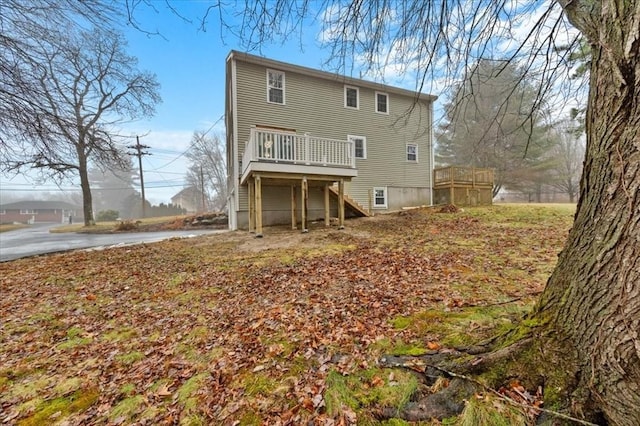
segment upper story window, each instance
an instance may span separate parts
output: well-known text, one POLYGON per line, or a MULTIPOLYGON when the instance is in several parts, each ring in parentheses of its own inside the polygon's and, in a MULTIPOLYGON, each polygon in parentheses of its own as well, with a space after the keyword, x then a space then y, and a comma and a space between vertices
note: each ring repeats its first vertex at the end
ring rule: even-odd
POLYGON ((354 157, 358 159, 366 159, 366 137, 360 136, 348 135, 348 140, 354 142, 354 157))
POLYGON ((418 145, 416 144, 407 144, 406 147, 407 161, 413 162, 417 162, 418 160, 418 145))
POLYGON ((344 86, 344 104, 345 108, 359 109, 359 88, 350 86, 344 86))
POLYGON ((388 94, 379 92, 375 92, 375 104, 376 112, 384 114, 389 114, 389 99, 388 94))
POLYGON ((267 69, 267 99, 269 103, 285 104, 285 76, 284 72, 280 71, 271 70, 267 69))

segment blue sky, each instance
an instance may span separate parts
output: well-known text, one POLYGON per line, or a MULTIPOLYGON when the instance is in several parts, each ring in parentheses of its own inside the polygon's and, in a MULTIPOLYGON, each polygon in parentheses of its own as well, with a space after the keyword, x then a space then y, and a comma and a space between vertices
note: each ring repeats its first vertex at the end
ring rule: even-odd
MULTIPOLYGON (((156 73, 161 86, 162 101, 154 117, 129 124, 124 130, 127 135, 145 135, 140 142, 149 146, 152 155, 143 157, 146 198, 154 204, 169 202, 171 197, 183 188, 188 162, 184 156, 194 131, 201 130, 224 135, 224 108, 225 60, 230 50, 246 50, 237 38, 227 30, 221 30, 217 10, 212 10, 203 32, 200 22, 212 2, 203 0, 193 1, 176 0, 171 3, 180 16, 172 12, 164 1, 151 0, 149 8, 144 2, 133 14, 141 28, 160 35, 150 35, 129 25, 123 25, 122 29, 129 43, 128 53, 138 58, 138 68, 156 73)), ((302 36, 299 31, 274 44, 262 44, 260 52, 251 52, 277 60, 320 69, 329 58, 330 51, 320 49, 321 26, 310 22, 304 27, 302 36)), ((0 197, 20 191, 31 196, 40 191, 56 192, 60 189, 51 183, 32 184, 20 177, 10 180, 0 174, 0 197)), ((416 78, 412 73, 389 65, 383 71, 385 83, 411 89, 416 89, 416 78)), ((509 30, 509 34, 522 36, 528 33, 531 20, 525 20, 509 30)), ((445 100, 437 88, 442 85, 435 81, 436 88, 426 87, 422 90, 441 96, 436 105, 436 112, 445 100)), ((235 10, 227 9, 226 22, 233 24, 235 10)), ((65 184, 61 189, 79 191, 79 184, 65 184)), ((309 14, 314 17, 316 11, 309 14)))
MULTIPOLYGON (((170 197, 182 189, 188 164, 184 155, 194 131, 201 130, 224 135, 224 112, 225 60, 230 50, 244 50, 238 39, 227 31, 221 31, 217 11, 211 12, 204 31, 200 24, 210 2, 175 2, 179 16, 166 8, 165 2, 157 2, 155 10, 148 8, 137 11, 135 16, 141 28, 150 32, 157 32, 161 35, 149 35, 129 25, 124 30, 129 43, 129 53, 139 59, 139 69, 148 70, 156 74, 161 86, 162 103, 158 105, 156 115, 150 119, 137 122, 127 127, 132 133, 147 134, 140 142, 151 147, 150 151, 152 155, 143 157, 143 165, 147 198, 154 203, 168 202, 170 197)), ((308 31, 301 41, 297 35, 282 43, 263 46, 261 54, 276 59, 312 67, 320 67, 325 58, 315 39, 317 31, 308 31)))
MULTIPOLYGON (((123 26, 122 30, 128 41, 128 53, 138 58, 138 68, 155 73, 161 85, 160 93, 163 101, 159 104, 153 117, 128 124, 124 130, 124 134, 145 135, 140 142, 151 147, 149 156, 143 156, 143 164, 146 198, 154 204, 170 202, 170 198, 183 188, 188 163, 184 156, 194 131, 201 130, 224 135, 224 110, 225 60, 231 49, 245 51, 238 39, 228 32, 221 32, 217 12, 212 12, 206 26, 206 32, 201 29, 200 23, 210 2, 200 1, 181 1, 172 3, 181 16, 169 11, 164 1, 151 2, 155 8, 142 8, 136 11, 135 17, 141 28, 160 35, 149 35, 129 25, 123 26)), ((319 69, 328 56, 319 49, 316 39, 320 29, 306 28, 302 41, 298 33, 281 43, 263 45, 260 52, 251 52, 284 61, 319 69)), ((37 183, 22 176, 10 179, 0 174, 0 201, 8 194, 35 198, 39 192, 80 191, 79 184, 65 183, 60 187, 52 183, 37 183)))

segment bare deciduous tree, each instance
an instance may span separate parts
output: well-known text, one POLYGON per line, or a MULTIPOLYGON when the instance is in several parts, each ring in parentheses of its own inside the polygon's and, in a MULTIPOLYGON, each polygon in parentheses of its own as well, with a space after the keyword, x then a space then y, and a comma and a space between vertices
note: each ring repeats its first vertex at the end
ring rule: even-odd
POLYGON ((0 135, 0 143, 6 151, 16 148, 10 143, 16 135, 21 136, 25 130, 23 124, 29 122, 34 115, 47 113, 39 108, 44 98, 39 84, 38 76, 33 73, 33 64, 43 63, 47 60, 41 55, 43 46, 48 45, 48 50, 64 49, 65 40, 60 38, 60 29, 75 28, 81 23, 88 28, 92 27, 103 29, 122 18, 115 7, 99 0, 90 0, 79 2, 72 0, 41 0, 35 4, 29 1, 17 0, 0 0, 0 100, 0 121, 2 128, 0 135))
POLYGON ((6 144, 11 148, 1 157, 4 170, 38 169, 45 176, 61 179, 71 176, 79 176, 83 197, 83 205, 85 225, 93 224, 93 212, 88 169, 90 164, 119 164, 124 162, 123 141, 118 134, 118 126, 129 120, 153 114, 155 105, 161 100, 158 93, 159 86, 154 75, 136 70, 136 59, 125 53, 126 44, 121 34, 97 28, 91 31, 76 31, 71 27, 57 34, 54 42, 34 40, 31 48, 37 59, 23 64, 22 68, 29 73, 29 80, 37 94, 38 105, 22 117, 13 116, 11 138, 6 144))
POLYGON ((187 175, 187 181, 189 185, 197 188, 198 192, 205 195, 205 200, 209 201, 209 208, 220 211, 224 209, 227 199, 227 178, 226 157, 224 139, 217 134, 208 136, 205 132, 198 131, 194 133, 188 152, 186 156, 191 162, 187 175))
POLYGON ((550 152, 550 156, 554 161, 554 167, 550 170, 551 180, 551 185, 568 195, 570 202, 575 202, 579 191, 579 185, 585 151, 583 134, 575 131, 582 125, 576 123, 574 124, 568 121, 563 121, 555 124, 549 131, 548 136, 554 143, 550 152))
POLYGON ((586 0, 563 0, 543 2, 416 0, 370 2, 330 0, 320 1, 275 0, 271 2, 245 2, 245 11, 236 30, 249 48, 255 48, 279 35, 303 29, 311 18, 319 17, 324 25, 324 39, 332 50, 331 61, 343 69, 360 64, 374 75, 388 65, 401 65, 401 70, 416 77, 416 89, 429 89, 427 82, 440 80, 445 75, 463 80, 470 63, 505 52, 527 71, 527 79, 536 81, 539 95, 558 88, 559 82, 569 80, 570 73, 565 64, 572 47, 579 46, 581 36, 591 50, 590 81, 586 119, 586 152, 579 199, 574 224, 556 267, 529 321, 518 329, 522 336, 513 344, 482 355, 471 364, 456 363, 459 372, 475 373, 509 361, 526 362, 534 353, 537 361, 528 363, 529 371, 521 378, 531 386, 542 378, 556 387, 557 402, 578 418, 618 425, 640 425, 640 217, 640 1, 586 0))

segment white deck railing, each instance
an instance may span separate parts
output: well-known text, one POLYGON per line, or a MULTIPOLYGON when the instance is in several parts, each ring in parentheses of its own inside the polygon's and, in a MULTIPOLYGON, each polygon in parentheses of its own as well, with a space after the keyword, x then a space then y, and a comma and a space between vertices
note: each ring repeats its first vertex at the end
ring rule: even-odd
POLYGON ((252 161, 259 161, 332 167, 355 168, 354 143, 349 141, 316 137, 308 134, 299 134, 262 129, 251 128, 250 139, 246 144, 242 162, 243 172, 252 161))

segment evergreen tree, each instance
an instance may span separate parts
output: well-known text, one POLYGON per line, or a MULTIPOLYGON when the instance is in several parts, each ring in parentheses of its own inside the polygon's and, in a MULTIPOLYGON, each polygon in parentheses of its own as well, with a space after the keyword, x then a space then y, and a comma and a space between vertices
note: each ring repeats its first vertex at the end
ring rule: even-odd
POLYGON ((523 82, 516 86, 524 77, 522 72, 512 63, 498 61, 482 60, 476 64, 463 82, 455 89, 451 101, 445 106, 446 112, 445 121, 439 128, 437 135, 437 161, 444 165, 455 165, 491 168, 495 170, 494 197, 502 187, 535 186, 544 178, 545 171, 552 166, 547 162, 544 154, 549 148, 550 143, 544 136, 540 106, 535 88, 523 82))

